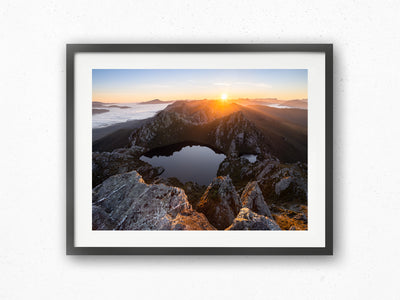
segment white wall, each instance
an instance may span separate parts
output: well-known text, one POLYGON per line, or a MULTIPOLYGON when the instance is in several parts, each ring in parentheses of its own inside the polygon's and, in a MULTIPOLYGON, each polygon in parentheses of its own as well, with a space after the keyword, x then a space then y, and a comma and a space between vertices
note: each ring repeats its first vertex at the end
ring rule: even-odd
POLYGON ((394 1, 173 1, 29 1, 3 0, 0 4, 0 71, 1 127, 0 250, 0 299, 115 299, 125 297, 129 299, 152 298, 172 299, 179 298, 208 299, 270 298, 275 299, 359 299, 364 298, 399 299, 397 288, 400 268, 398 218, 400 210, 399 183, 400 128, 399 124, 400 44, 400 1, 394 1), (65 249, 65 43, 118 43, 206 42, 225 43, 262 43, 267 42, 334 43, 335 78, 335 177, 335 255, 331 257, 66 257, 65 249))

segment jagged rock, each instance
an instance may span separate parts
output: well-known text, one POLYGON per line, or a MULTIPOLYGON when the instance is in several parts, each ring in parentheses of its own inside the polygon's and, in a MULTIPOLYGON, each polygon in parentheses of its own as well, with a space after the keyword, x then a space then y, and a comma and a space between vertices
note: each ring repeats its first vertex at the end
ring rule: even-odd
POLYGON ((159 229, 164 230, 216 230, 208 221, 203 214, 192 210, 184 210, 176 215, 176 218, 171 218, 168 214, 167 217, 170 222, 165 224, 159 229))
POLYGON ((155 178, 164 172, 163 167, 154 167, 147 163, 139 159, 140 155, 145 151, 145 148, 135 146, 130 149, 117 149, 111 152, 92 152, 92 186, 95 187, 106 179, 114 175, 129 172, 133 170, 137 171, 148 181, 155 178))
POLYGON ((160 177, 153 181, 152 183, 156 184, 160 184, 161 183, 170 186, 182 188, 185 192, 188 198, 189 203, 194 207, 196 207, 201 197, 204 193, 207 188, 207 186, 203 185, 199 185, 198 183, 190 181, 188 182, 183 183, 179 181, 176 177, 164 178, 160 177))
POLYGON ((294 163, 292 164, 282 163, 278 160, 270 159, 266 159, 255 167, 253 171, 253 174, 258 182, 265 199, 270 199, 276 203, 287 203, 292 202, 306 204, 307 202, 307 164, 303 163, 294 163))
POLYGON ((270 153, 287 162, 306 161, 307 137, 306 125, 307 113, 300 110, 294 110, 287 114, 282 114, 282 110, 271 108, 266 106, 252 107, 240 105, 236 103, 223 103, 213 100, 201 100, 199 101, 176 101, 158 113, 139 128, 135 129, 131 134, 129 140, 129 146, 139 145, 151 149, 189 141, 201 144, 208 144, 230 156, 237 157, 243 153, 263 154, 270 153))
POLYGON ((286 167, 281 167, 276 170, 269 178, 275 183, 274 187, 275 193, 279 198, 284 194, 288 194, 306 199, 307 199, 307 168, 306 164, 300 163, 295 163, 297 164, 292 164, 286 167))
POLYGON ((217 174, 219 176, 230 175, 234 184, 239 191, 250 181, 257 181, 265 200, 266 199, 271 202, 270 204, 274 203, 293 202, 307 204, 307 165, 304 163, 293 163, 295 164, 282 163, 276 158, 268 154, 264 154, 262 159, 256 161, 256 163, 251 163, 247 160, 243 158, 237 158, 227 157, 220 165, 217 174))
POLYGON ((186 139, 182 138, 191 130, 193 130, 193 126, 196 125, 186 118, 183 117, 179 114, 173 111, 164 110, 160 112, 148 122, 137 129, 133 131, 129 139, 130 141, 130 147, 140 146, 152 149, 185 141, 186 139))
POLYGON ((291 205, 282 205, 278 206, 274 205, 271 205, 270 209, 275 221, 279 225, 282 230, 308 230, 307 211, 307 206, 304 205, 294 204, 291 205))
POLYGON ((253 172, 252 163, 251 163, 246 159, 242 157, 227 157, 220 165, 217 174, 219 176, 224 176, 228 174, 232 174, 230 175, 237 178, 231 178, 235 181, 234 179, 243 180, 247 182, 247 181, 253 177, 253 172))
POLYGON ((257 170, 258 168, 257 180, 261 180, 267 178, 270 174, 271 170, 272 171, 279 166, 279 161, 275 160, 273 160, 267 159, 269 160, 265 160, 258 166, 257 170), (261 170, 261 171, 258 170, 262 169, 261 170))
POLYGON ((202 101, 177 101, 166 108, 165 111, 177 113, 180 117, 193 124, 199 125, 208 123, 216 119, 223 117, 232 113, 240 109, 237 105, 227 104, 222 104, 218 101, 210 100, 204 100, 202 101))
POLYGON ((274 219, 273 218, 267 204, 266 203, 263 196, 258 184, 256 181, 252 181, 247 184, 241 196, 241 199, 242 207, 246 207, 258 214, 266 216, 270 218, 270 219, 274 219))
POLYGON ((110 218, 108 213, 101 207, 93 204, 92 207, 92 229, 96 230, 97 229, 109 229, 113 228, 113 225, 110 218))
POLYGON ((302 221, 307 222, 308 220, 307 216, 303 213, 304 214, 298 214, 298 215, 293 218, 300 221, 302 221))
POLYGON ((212 182, 208 187, 204 194, 201 198, 197 207, 197 211, 204 213, 211 224, 218 229, 224 229, 230 225, 239 211, 241 207, 240 199, 229 176, 224 177, 220 176, 221 177, 214 178, 212 182))
POLYGON ((169 187, 162 184, 146 184, 142 178, 136 171, 132 172, 116 175, 109 178, 93 189, 92 196, 92 224, 93 230, 212 230, 214 229, 203 214, 198 213, 194 211, 188 201, 185 193, 182 189, 174 187, 169 187))
POLYGON ((275 184, 275 193, 279 196, 282 191, 286 190, 293 181, 293 178, 291 177, 285 177, 283 178, 275 184))
POLYGON ((231 226, 230 226, 225 230, 280 230, 280 228, 275 221, 267 217, 257 214, 249 209, 247 208, 242 208, 237 216, 234 220, 231 226))
POLYGON ((225 105, 219 110, 220 103, 216 101, 208 101, 190 102, 180 101, 170 105, 141 127, 133 131, 130 137, 130 146, 140 146, 152 149, 182 142, 191 141, 203 144, 207 144, 219 150, 232 157, 238 157, 240 153, 261 153, 261 149, 264 148, 266 138, 256 126, 244 116, 243 111, 237 111, 242 108, 237 105, 229 104, 225 105))
POLYGON ((261 145, 263 145, 263 139, 265 138, 254 125, 253 123, 246 119, 241 111, 238 111, 218 120, 215 125, 215 129, 212 130, 209 135, 212 137, 214 145, 220 149, 224 150, 230 157, 238 157, 240 152, 247 153, 253 152, 257 154, 261 152, 261 145))

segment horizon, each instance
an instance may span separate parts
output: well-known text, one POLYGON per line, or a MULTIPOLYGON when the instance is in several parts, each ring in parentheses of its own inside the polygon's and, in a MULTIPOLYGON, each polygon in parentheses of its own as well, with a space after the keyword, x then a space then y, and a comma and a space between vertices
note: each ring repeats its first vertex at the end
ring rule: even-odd
POLYGON ((132 103, 143 102, 157 99, 162 101, 203 100, 222 100, 229 101, 274 99, 280 101, 308 99, 307 83, 308 75, 308 69, 92 69, 92 102, 115 103, 132 103))
MULTIPOLYGON (((154 99, 144 99, 137 101, 133 102, 111 102, 96 100, 92 100, 92 102, 97 102, 105 104, 125 104, 142 103, 151 101, 156 100, 167 103, 182 101, 221 101, 221 99, 206 99, 208 98, 200 99, 185 99, 165 100, 157 98, 156 98, 154 99)), ((308 98, 304 98, 288 99, 285 100, 276 98, 239 98, 237 99, 230 99, 226 100, 226 102, 249 101, 265 101, 269 100, 274 101, 292 101, 296 100, 301 101, 308 101, 308 98)))

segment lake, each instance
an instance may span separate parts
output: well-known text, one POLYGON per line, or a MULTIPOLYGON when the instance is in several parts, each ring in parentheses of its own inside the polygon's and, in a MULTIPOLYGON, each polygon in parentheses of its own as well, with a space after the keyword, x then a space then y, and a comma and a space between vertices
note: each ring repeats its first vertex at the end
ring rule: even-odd
POLYGON ((165 170, 161 175, 162 178, 176 177, 183 183, 190 181, 195 182, 201 185, 209 185, 216 176, 220 164, 226 157, 224 154, 218 153, 212 149, 206 146, 181 144, 157 149, 142 156, 140 159, 156 167, 162 166, 165 170))

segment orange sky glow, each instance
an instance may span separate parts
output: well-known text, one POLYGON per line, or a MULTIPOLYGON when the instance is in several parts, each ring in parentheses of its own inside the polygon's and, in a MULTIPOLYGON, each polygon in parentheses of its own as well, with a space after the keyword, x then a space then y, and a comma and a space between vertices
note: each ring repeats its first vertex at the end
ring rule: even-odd
POLYGON ((146 101, 154 99, 158 99, 166 101, 179 100, 221 99, 223 94, 227 95, 227 100, 233 100, 241 98, 255 99, 274 98, 281 100, 304 99, 308 98, 307 83, 307 70, 299 69, 292 70, 268 69, 241 70, 219 69, 214 70, 198 69, 194 70, 188 69, 171 70, 135 69, 93 69, 92 74, 93 83, 92 90, 92 101, 96 101, 112 103, 128 103, 146 101))

